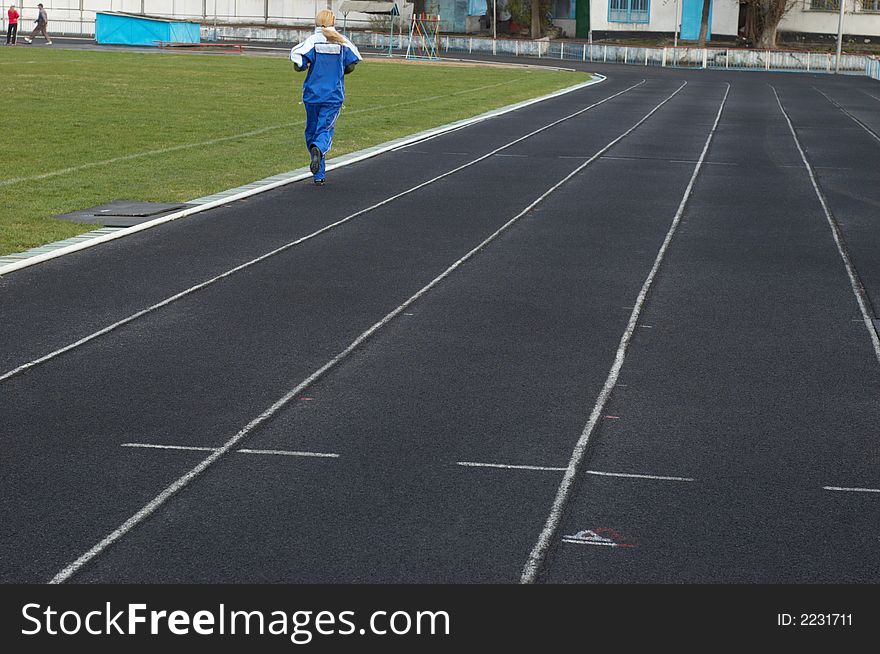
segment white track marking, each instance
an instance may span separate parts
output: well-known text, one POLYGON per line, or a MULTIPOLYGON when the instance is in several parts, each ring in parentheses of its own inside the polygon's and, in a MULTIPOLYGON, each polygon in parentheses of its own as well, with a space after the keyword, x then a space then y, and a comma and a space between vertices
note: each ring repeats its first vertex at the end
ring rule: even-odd
POLYGON ((867 91, 861 91, 870 97, 878 101, 880 101, 880 97, 878 97, 872 94, 865 92, 867 91))
POLYGON ((563 471, 567 469, 563 467, 549 467, 543 466, 521 465, 490 463, 486 463, 461 461, 456 463, 456 465, 467 467, 494 468, 509 469, 517 469, 541 471, 563 471))
POLYGON ((146 443, 122 443, 121 447, 138 448, 163 449, 174 450, 201 451, 207 451, 212 452, 218 448, 210 447, 189 446, 173 445, 149 444, 146 443))
POLYGON ((336 453, 331 453, 300 451, 272 450, 250 449, 238 449, 237 452, 244 454, 267 455, 292 456, 303 457, 332 458, 339 458, 340 455, 336 453))
POLYGON ((866 488, 853 488, 845 487, 825 486, 823 490, 835 491, 854 492, 880 493, 880 489, 866 488))
POLYGON ((288 243, 205 281, 190 287, 76 341, 0 375, 0 383, 85 344, 133 321, 230 276, 313 238, 365 214, 491 157, 497 153, 599 105, 645 83, 644 78, 642 81, 574 113, 535 130, 477 158, 356 212, 300 238, 288 243))
MULTIPOLYGON (((634 161, 641 161, 650 162, 659 161, 669 163, 676 163, 693 165, 698 162, 695 160, 673 160, 654 157, 631 157, 621 156, 617 157, 611 156, 607 156, 603 159, 611 160, 634 161)), ((702 165, 739 166, 739 163, 705 161, 702 165)), ((569 157, 560 157, 564 159, 569 157)))
POLYGON ((608 472, 588 470, 584 472, 589 475, 628 478, 654 480, 684 482, 693 482, 696 481, 692 478, 672 476, 665 476, 644 474, 608 472))
MULTIPOLYGON (((533 470, 538 471, 544 471, 563 472, 567 470, 567 467, 556 467, 491 463, 471 462, 462 461, 456 463, 456 465, 468 467, 533 470)), ((695 482, 693 478, 670 476, 663 476, 643 474, 610 472, 590 470, 585 470, 585 474, 600 476, 655 480, 686 482, 695 482)))
POLYGON ((818 184, 812 167, 808 160, 792 123, 775 88, 771 85, 779 107, 785 119, 821 206, 831 230, 836 245, 845 267, 854 294, 861 312, 863 320, 873 346, 876 357, 880 363, 880 339, 875 328, 864 288, 860 281, 844 244, 841 231, 829 208, 822 192, 818 184))
POLYGON ((588 421, 575 446, 565 474, 562 479, 545 525, 524 567, 521 578, 521 583, 534 583, 561 520, 563 511, 573 488, 573 483, 586 452, 588 441, 602 417, 604 408, 608 401, 617 381, 644 304, 655 277, 678 226, 717 127, 730 90, 729 82, 714 122, 671 225, 659 250, 652 267, 639 293, 627 325, 615 354, 614 362, 593 407, 588 421))
POLYGON ((822 95, 832 104, 870 135, 876 141, 880 142, 880 136, 869 127, 840 104, 832 98, 822 91, 814 86, 812 88, 822 95))
MULTIPOLYGON (((183 144, 121 156, 94 162, 89 162, 79 165, 35 175, 0 180, 0 187, 8 186, 23 182, 41 180, 93 168, 135 159, 166 154, 183 150, 210 146, 238 139, 256 136, 269 132, 305 124, 304 119, 265 127, 246 132, 199 142, 183 144)), ((439 95, 415 100, 354 110, 346 110, 346 116, 377 111, 440 99, 447 97, 439 95)), ((520 81, 525 78, 517 79, 452 93, 447 95, 460 95, 520 81)))
MULTIPOLYGON (((319 452, 301 451, 273 450, 247 449, 239 449, 235 452, 246 454, 294 456, 307 457, 338 458, 340 454, 319 452)), ((121 447, 177 450, 217 452, 219 448, 212 447, 169 445, 138 443, 123 443, 121 447)))
POLYGON ((167 487, 148 503, 89 550, 59 572, 49 583, 56 584, 65 582, 93 559, 151 515, 180 490, 186 486, 225 454, 233 449, 257 427, 271 418, 294 398, 320 379, 383 327, 445 279, 454 271, 484 248, 554 192, 621 140, 631 133, 683 89, 688 82, 686 81, 634 125, 601 149, 590 159, 579 166, 522 210, 412 296, 356 338, 352 343, 250 422, 213 453, 167 487))

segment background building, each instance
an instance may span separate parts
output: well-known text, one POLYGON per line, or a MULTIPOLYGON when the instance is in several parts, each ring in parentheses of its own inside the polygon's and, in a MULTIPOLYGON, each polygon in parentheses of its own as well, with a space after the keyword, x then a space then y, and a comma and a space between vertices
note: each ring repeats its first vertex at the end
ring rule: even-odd
MULTIPOLYGON (((42 0, 50 17, 50 33, 92 33, 95 11, 115 11, 169 18, 194 19, 205 25, 218 24, 297 26, 311 25, 315 14, 321 8, 330 7, 342 18, 339 8, 343 0, 42 0)), ((594 39, 613 38, 671 36, 680 21, 682 40, 696 40, 699 35, 703 0, 551 0, 549 12, 555 25, 569 38, 588 39, 591 32, 594 39)), ((794 0, 794 5, 779 24, 781 40, 790 41, 799 37, 811 41, 836 38, 840 0, 794 0)), ((425 0, 426 7, 441 14, 441 30, 446 33, 491 33, 490 25, 481 16, 492 13, 492 0, 425 0)), ((852 40, 880 39, 880 0, 844 0, 846 13, 844 33, 852 40)), ((737 36, 741 10, 740 0, 711 0, 709 40, 729 40, 737 36)), ((367 15, 354 12, 345 17, 348 27, 386 30, 388 17, 367 15)), ((37 0, 26 0, 21 3, 25 26, 37 16, 37 0)), ((412 10, 412 4, 401 0, 399 4, 403 15, 408 16, 412 10)), ((496 0, 502 21, 506 0, 496 0)), ((2 13, 4 29, 6 16, 2 13)))

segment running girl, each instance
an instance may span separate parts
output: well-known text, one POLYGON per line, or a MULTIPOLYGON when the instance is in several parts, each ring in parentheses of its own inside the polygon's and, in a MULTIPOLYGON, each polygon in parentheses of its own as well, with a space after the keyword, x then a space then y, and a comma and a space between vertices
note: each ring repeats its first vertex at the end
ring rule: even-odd
POLYGON ((344 75, 353 71, 354 67, 362 58, 357 48, 345 37, 334 29, 335 17, 332 11, 326 9, 317 12, 315 33, 292 49, 290 57, 297 71, 308 70, 303 85, 303 101, 306 111, 305 141, 310 154, 310 168, 316 185, 323 185, 325 176, 325 156, 331 147, 335 124, 344 100, 344 75))

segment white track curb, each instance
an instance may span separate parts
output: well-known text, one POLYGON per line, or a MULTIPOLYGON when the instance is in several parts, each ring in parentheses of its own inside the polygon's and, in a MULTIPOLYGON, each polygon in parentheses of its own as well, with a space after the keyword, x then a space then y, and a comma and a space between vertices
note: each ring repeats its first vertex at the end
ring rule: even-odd
MULTIPOLYGON (((284 179, 278 180, 279 174, 272 177, 276 180, 258 186, 248 185, 247 189, 237 192, 233 189, 224 197, 131 227, 125 228, 82 242, 66 246, 12 263, 0 267, 0 276, 123 237, 175 220, 206 211, 232 202, 277 188, 312 176, 307 167, 288 172, 284 179)), ((510 105, 469 118, 431 129, 342 156, 329 161, 326 167, 328 171, 355 163, 382 154, 386 152, 475 124, 513 111, 603 82, 607 78, 593 72, 593 79, 546 95, 510 105)))

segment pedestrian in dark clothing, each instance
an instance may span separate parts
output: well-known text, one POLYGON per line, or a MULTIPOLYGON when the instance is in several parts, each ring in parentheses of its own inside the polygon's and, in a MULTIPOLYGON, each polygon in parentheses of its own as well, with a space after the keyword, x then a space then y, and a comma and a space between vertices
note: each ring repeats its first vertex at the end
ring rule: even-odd
POLYGON ((30 44, 37 35, 40 34, 46 39, 47 45, 51 45, 52 43, 47 33, 48 17, 43 5, 41 3, 37 5, 39 12, 36 22, 36 25, 30 37, 25 37, 25 41, 30 44))

